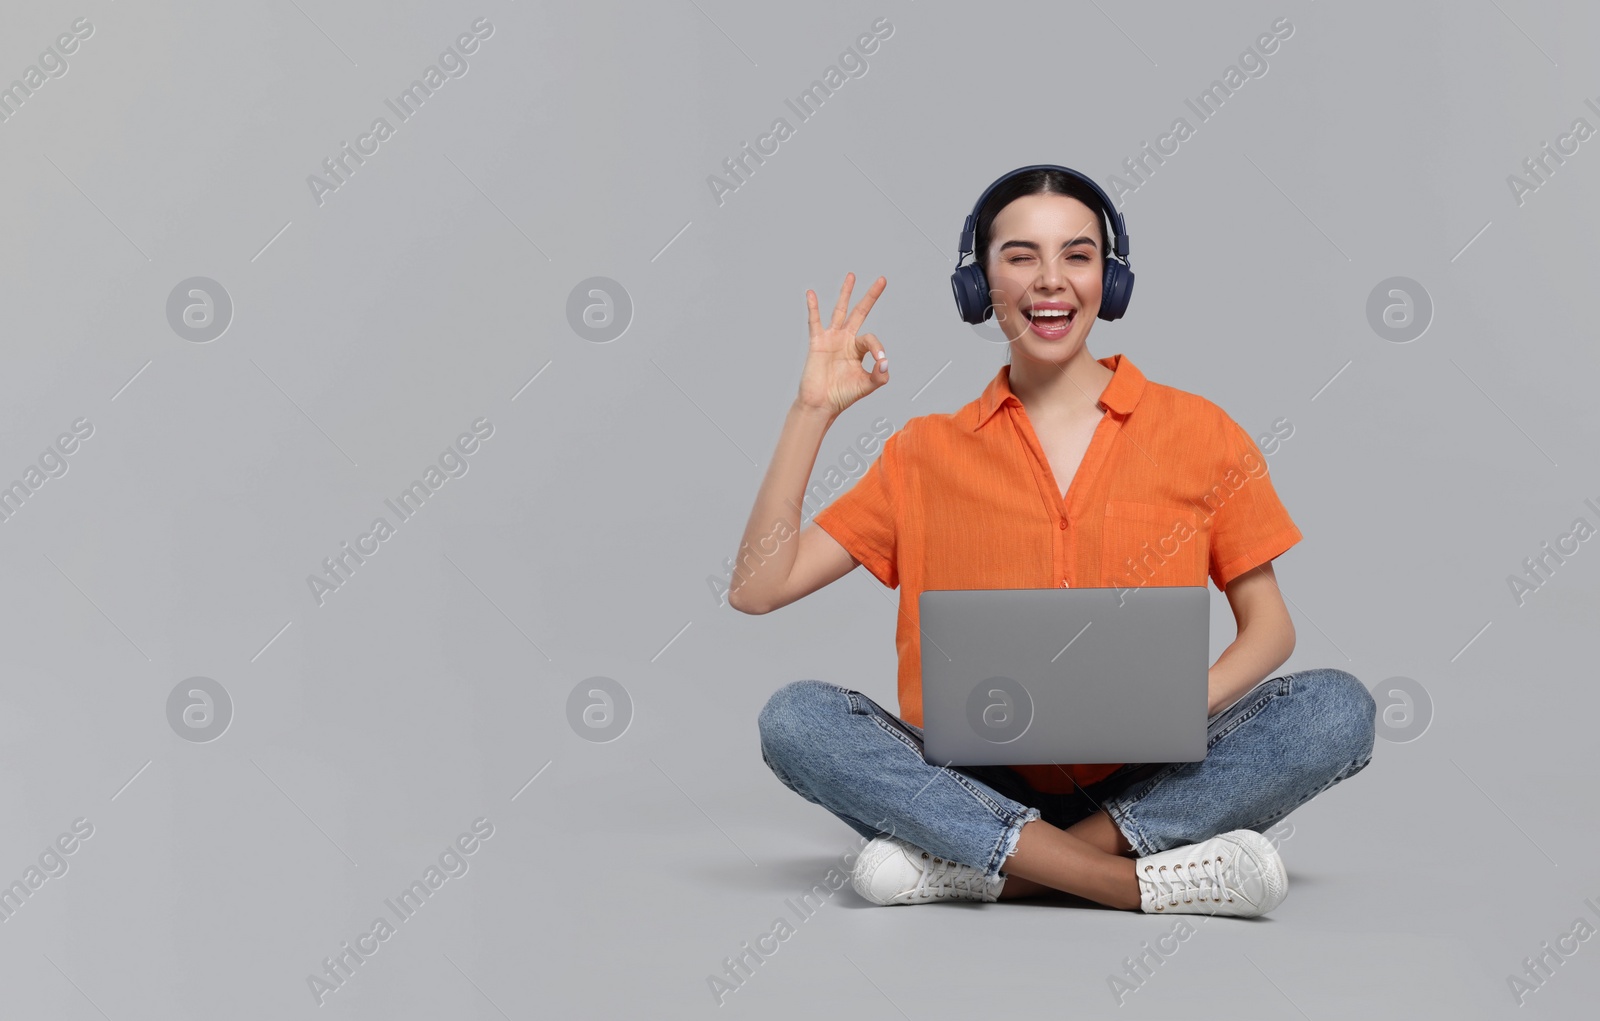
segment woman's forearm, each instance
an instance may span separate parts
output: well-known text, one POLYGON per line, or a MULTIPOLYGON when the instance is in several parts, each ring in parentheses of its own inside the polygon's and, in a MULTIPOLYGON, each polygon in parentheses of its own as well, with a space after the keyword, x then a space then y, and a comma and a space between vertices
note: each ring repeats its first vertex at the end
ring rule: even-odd
POLYGON ((798 546, 799 523, 805 488, 814 467, 823 439, 837 416, 829 410, 806 406, 797 399, 790 407, 773 456, 760 487, 735 559, 734 576, 729 592, 729 605, 745 612, 768 603, 793 570, 798 546))
POLYGON ((1223 652, 1208 672, 1208 717, 1231 705, 1285 662, 1293 651, 1295 639, 1292 623, 1288 614, 1254 620, 1240 629, 1235 640, 1223 652))

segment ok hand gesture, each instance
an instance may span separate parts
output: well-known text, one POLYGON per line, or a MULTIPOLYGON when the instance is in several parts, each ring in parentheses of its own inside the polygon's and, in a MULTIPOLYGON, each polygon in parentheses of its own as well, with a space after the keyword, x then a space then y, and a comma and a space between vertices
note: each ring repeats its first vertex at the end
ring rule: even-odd
POLYGON ((889 382, 883 346, 874 335, 857 333, 887 282, 885 277, 878 278, 846 319, 846 311, 854 285, 854 273, 847 273, 828 327, 821 325, 816 294, 807 289, 810 334, 809 349, 797 398, 805 406, 825 410, 836 417, 857 400, 889 382), (862 360, 869 351, 874 355, 874 370, 868 373, 862 366, 862 360))

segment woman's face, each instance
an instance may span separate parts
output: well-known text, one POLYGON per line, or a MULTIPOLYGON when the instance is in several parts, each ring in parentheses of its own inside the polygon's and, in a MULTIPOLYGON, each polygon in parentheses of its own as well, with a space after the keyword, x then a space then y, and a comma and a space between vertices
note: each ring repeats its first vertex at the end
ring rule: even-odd
POLYGON ((1084 342, 1100 308, 1104 265, 1104 242, 1098 213, 1078 200, 1061 194, 1044 193, 1022 196, 1006 205, 993 220, 986 270, 996 319, 1017 352, 1039 360, 1058 362, 1075 354, 1084 342))

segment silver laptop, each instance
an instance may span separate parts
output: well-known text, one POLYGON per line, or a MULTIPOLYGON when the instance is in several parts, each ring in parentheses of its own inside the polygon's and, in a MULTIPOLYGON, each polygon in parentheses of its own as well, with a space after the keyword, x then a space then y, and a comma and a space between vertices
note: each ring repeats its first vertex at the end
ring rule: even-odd
POLYGON ((1205 586, 1150 586, 1131 591, 1117 588, 926 590, 919 595, 925 759, 938 765, 1138 763, 1199 761, 1205 758, 1207 737, 1210 596, 1205 586))

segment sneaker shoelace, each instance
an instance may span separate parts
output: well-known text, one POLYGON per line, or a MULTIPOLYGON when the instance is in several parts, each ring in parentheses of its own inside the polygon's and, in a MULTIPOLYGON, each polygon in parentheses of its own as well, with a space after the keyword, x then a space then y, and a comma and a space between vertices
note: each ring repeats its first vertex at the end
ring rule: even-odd
POLYGON ((922 872, 916 885, 910 893, 920 899, 938 898, 961 892, 984 894, 988 888, 988 882, 980 871, 971 867, 935 856, 925 851, 915 860, 922 872))
POLYGON ((1203 859, 1198 863, 1191 860, 1176 866, 1145 866, 1146 879, 1152 883, 1158 900, 1158 905, 1177 906, 1179 893, 1183 894, 1183 903, 1192 903, 1197 900, 1232 903, 1233 898, 1224 881, 1224 856, 1219 853, 1216 857, 1203 859))

